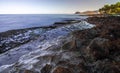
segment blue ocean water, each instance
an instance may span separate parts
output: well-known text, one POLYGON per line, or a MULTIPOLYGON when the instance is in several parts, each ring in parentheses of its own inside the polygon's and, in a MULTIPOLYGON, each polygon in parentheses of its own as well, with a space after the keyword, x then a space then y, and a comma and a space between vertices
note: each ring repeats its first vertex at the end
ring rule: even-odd
POLYGON ((21 29, 34 27, 45 26, 51 25, 55 22, 62 21, 68 19, 76 19, 85 18, 74 14, 1 14, 0 17, 0 32, 4 32, 10 30, 17 29, 21 29))

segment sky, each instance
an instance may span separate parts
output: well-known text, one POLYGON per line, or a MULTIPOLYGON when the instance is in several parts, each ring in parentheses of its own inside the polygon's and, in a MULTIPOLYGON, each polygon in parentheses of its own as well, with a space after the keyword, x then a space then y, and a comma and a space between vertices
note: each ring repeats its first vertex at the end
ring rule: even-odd
POLYGON ((77 11, 82 11, 80 12, 91 10, 97 10, 106 4, 112 4, 118 2, 120 2, 119 0, 0 0, 0 14, 71 14, 77 11))

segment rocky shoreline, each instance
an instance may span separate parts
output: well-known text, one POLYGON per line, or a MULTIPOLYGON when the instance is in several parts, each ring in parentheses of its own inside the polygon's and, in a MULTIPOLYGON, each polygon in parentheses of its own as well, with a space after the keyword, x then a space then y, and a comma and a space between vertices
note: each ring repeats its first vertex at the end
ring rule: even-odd
POLYGON ((10 30, 5 32, 1 32, 0 35, 0 54, 5 52, 13 48, 18 47, 24 44, 36 39, 36 38, 41 37, 39 36, 47 31, 57 28, 61 27, 65 25, 70 25, 71 24, 78 23, 82 20, 74 20, 70 19, 72 20, 68 19, 70 20, 65 20, 60 22, 56 22, 52 25, 48 26, 37 27, 22 29, 14 30, 10 30))
MULTIPOLYGON (((23 56, 19 59, 19 61, 14 64, 4 66, 0 67, 0 73, 42 73, 120 73, 120 31, 120 17, 116 17, 113 16, 109 17, 88 17, 86 21, 92 24, 95 24, 96 26, 92 28, 88 29, 74 31, 69 34, 69 37, 59 38, 60 39, 64 39, 57 45, 55 44, 47 48, 42 49, 41 47, 37 48, 39 49, 35 51, 23 56)), ((55 41, 57 41, 56 39, 55 41)))
MULTIPOLYGON (((84 62, 82 67, 86 66, 87 67, 82 70, 84 72, 79 72, 82 73, 119 73, 120 71, 120 20, 119 22, 120 18, 120 17, 114 16, 111 16, 107 17, 91 17, 87 18, 87 21, 92 24, 93 24, 97 25, 91 29, 81 30, 83 31, 78 31, 74 32, 74 34, 78 40, 79 39, 81 41, 80 44, 79 44, 77 49, 83 53, 84 62), (88 66, 91 69, 87 69, 88 66), (81 47, 80 45, 85 45, 81 47)), ((76 43, 79 43, 79 41, 77 40, 78 42, 76 43)))

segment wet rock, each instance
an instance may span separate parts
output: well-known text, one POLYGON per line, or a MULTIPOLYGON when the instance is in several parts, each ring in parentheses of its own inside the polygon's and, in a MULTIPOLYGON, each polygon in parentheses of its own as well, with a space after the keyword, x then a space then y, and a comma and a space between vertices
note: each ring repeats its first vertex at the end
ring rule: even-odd
POLYGON ((55 65, 63 65, 63 66, 69 63, 65 61, 60 61, 55 65))
POLYGON ((74 34, 76 38, 83 39, 94 39, 97 35, 98 37, 98 31, 100 30, 97 30, 94 28, 91 29, 81 30, 73 32, 73 36, 74 34))
POLYGON ((103 72, 106 73, 120 73, 120 69, 118 67, 110 65, 111 66, 106 66, 108 67, 104 68, 103 72))
POLYGON ((87 73, 87 69, 88 71, 87 67, 86 67, 84 62, 82 62, 77 65, 79 71, 77 72, 80 73, 87 73))
POLYGON ((108 57, 109 53, 109 46, 108 48, 109 44, 108 46, 108 40, 103 38, 97 38, 93 39, 87 48, 88 50, 88 52, 92 58, 96 60, 100 59, 104 59, 104 58, 108 57))
POLYGON ((40 28, 49 29, 55 29, 57 27, 55 26, 52 25, 48 26, 44 26, 40 28))
POLYGON ((62 67, 58 67, 52 72, 55 73, 72 73, 72 71, 67 68, 62 67))
POLYGON ((41 69, 41 73, 51 73, 52 66, 48 64, 47 64, 41 69))
POLYGON ((30 70, 25 70, 24 73, 37 73, 30 70))
POLYGON ((64 21, 62 22, 55 22, 54 25, 59 25, 68 24, 68 22, 64 21))
POLYGON ((76 40, 74 39, 64 44, 62 47, 63 50, 75 50, 76 48, 76 40))
MULTIPOLYGON (((2 72, 5 73, 40 73, 35 71, 24 69, 20 68, 22 69, 18 68, 13 68, 11 69, 10 69, 6 72, 2 72)), ((0 71, 0 73, 1 73, 1 72, 0 71)))
MULTIPOLYGON (((61 41, 65 43, 61 44, 64 46, 54 46, 56 45, 51 46, 46 49, 37 50, 37 51, 27 55, 28 56, 24 56, 22 60, 22 57, 20 61, 17 65, 21 64, 20 65, 17 70, 14 70, 14 66, 13 68, 12 66, 13 72, 10 73, 38 73, 35 71, 39 71, 41 73, 120 73, 120 55, 119 50, 120 46, 119 31, 119 27, 117 26, 115 27, 113 26, 114 24, 111 26, 112 23, 106 24, 108 21, 111 22, 111 21, 109 20, 113 19, 114 18, 109 18, 107 20, 104 20, 104 18, 100 19, 97 18, 99 26, 97 24, 97 27, 76 32, 74 36, 74 34, 71 34, 76 38, 68 41, 61 41), (31 70, 26 70, 26 69, 30 69, 31 70), (25 70, 22 69, 25 68, 25 70), (116 29, 118 30, 113 30, 116 29), (62 47, 62 52, 61 50, 62 47), (102 23, 104 24, 101 24, 102 23), (64 50, 66 51, 63 51, 64 50), (74 50, 76 51, 73 51, 74 50)), ((11 68, 8 68, 4 70, 6 71, 2 73, 8 73, 7 69, 8 70, 11 70, 11 68)), ((116 20, 115 18, 114 22, 116 20)), ((118 22, 117 24, 119 24, 118 22)))
POLYGON ((95 63, 94 70, 95 73, 119 73, 120 71, 119 67, 120 69, 120 63, 118 62, 112 62, 109 60, 104 60, 102 61, 98 61, 95 63))
POLYGON ((64 20, 67 21, 69 23, 77 23, 81 21, 82 20, 74 20, 70 19, 72 20, 64 20))
POLYGON ((82 20, 65 20, 61 22, 55 22, 54 25, 65 25, 69 24, 76 23, 80 22, 82 20))

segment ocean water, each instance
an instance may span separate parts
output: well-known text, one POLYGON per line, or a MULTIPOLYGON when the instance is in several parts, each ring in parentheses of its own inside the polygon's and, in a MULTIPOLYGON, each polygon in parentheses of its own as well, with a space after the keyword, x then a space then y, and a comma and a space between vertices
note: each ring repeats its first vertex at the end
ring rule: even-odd
POLYGON ((76 19, 87 18, 85 17, 80 16, 73 14, 4 14, 2 15, 1 13, 0 18, 0 32, 4 32, 10 30, 17 29, 21 29, 34 27, 47 26, 54 24, 54 22, 57 22, 62 21, 68 19, 76 19))

